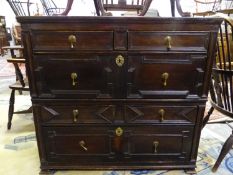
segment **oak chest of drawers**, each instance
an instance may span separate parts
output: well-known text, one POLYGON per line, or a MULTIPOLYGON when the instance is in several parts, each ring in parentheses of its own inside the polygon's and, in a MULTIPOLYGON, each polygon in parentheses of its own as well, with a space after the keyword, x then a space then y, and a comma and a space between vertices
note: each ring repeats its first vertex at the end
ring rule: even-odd
POLYGON ((27 61, 27 68, 29 79, 41 166, 41 170, 65 169, 194 169, 196 161, 201 128, 208 91, 208 83, 210 79, 211 67, 215 54, 214 50, 216 38, 221 19, 209 18, 204 19, 198 18, 165 18, 125 17, 19 17, 17 21, 21 22, 25 57, 27 61))

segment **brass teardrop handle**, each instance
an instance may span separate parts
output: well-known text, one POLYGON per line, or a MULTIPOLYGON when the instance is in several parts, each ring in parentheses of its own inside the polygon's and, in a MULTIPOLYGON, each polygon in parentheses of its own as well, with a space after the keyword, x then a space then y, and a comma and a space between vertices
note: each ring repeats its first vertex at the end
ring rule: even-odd
POLYGON ((167 85, 167 81, 169 77, 169 73, 165 72, 161 75, 163 86, 166 87, 167 85))
POLYGON ((79 113, 78 109, 74 109, 73 112, 73 121, 76 122, 77 122, 78 115, 79 113))
POLYGON ((88 147, 87 149, 86 144, 82 139, 79 143, 79 145, 84 149, 82 150, 88 151, 88 147))
POLYGON ((76 41, 76 36, 74 35, 69 35, 68 38, 68 42, 70 43, 70 47, 71 49, 75 47, 74 46, 77 40, 76 41))
POLYGON ((72 74, 71 72, 72 85, 73 86, 75 86, 77 83, 76 79, 77 81, 77 73, 73 72, 72 74))
POLYGON ((122 55, 118 55, 115 60, 115 61, 118 67, 119 65, 119 67, 123 66, 124 62, 124 57, 122 55))
POLYGON ((171 37, 170 36, 166 36, 165 39, 165 44, 167 48, 167 50, 170 50, 172 46, 171 45, 171 37))
POLYGON ((164 109, 160 109, 158 112, 160 116, 160 121, 162 122, 164 119, 165 114, 165 110, 164 109))
POLYGON ((153 144, 154 149, 154 153, 157 153, 157 149, 159 145, 159 141, 154 141, 153 144))

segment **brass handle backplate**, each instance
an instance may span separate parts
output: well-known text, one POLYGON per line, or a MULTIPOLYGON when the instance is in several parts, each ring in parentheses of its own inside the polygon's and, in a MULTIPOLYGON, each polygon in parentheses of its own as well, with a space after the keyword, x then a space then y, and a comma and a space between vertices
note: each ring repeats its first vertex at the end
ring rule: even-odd
POLYGON ((69 35, 68 37, 68 41, 70 44, 70 48, 74 48, 74 44, 78 41, 77 40, 75 35, 69 35))
POLYGON ((159 141, 154 141, 153 144, 154 149, 154 153, 157 153, 157 149, 159 145, 159 141))
POLYGON ((168 50, 170 50, 172 46, 171 45, 171 37, 170 36, 166 36, 165 39, 165 44, 168 50))
POLYGON ((124 62, 124 57, 122 55, 118 55, 115 60, 115 61, 118 67, 119 65, 119 67, 123 66, 124 62))
POLYGON ((161 75, 161 76, 164 88, 165 87, 167 86, 167 81, 169 77, 169 73, 166 72, 161 75))
POLYGON ((160 120, 163 121, 164 119, 165 114, 165 110, 164 109, 160 109, 158 112, 160 116, 160 120))
POLYGON ((123 129, 120 127, 119 127, 115 130, 116 136, 121 136, 123 133, 123 129))
POLYGON ((84 149, 82 150, 88 151, 88 147, 87 149, 86 144, 82 139, 79 143, 79 145, 84 149))
POLYGON ((73 86, 75 86, 77 83, 76 78, 77 80, 77 73, 73 72, 72 74, 71 72, 72 85, 73 86))
POLYGON ((76 122, 77 122, 77 118, 79 113, 78 109, 74 109, 76 110, 73 110, 73 121, 76 122))

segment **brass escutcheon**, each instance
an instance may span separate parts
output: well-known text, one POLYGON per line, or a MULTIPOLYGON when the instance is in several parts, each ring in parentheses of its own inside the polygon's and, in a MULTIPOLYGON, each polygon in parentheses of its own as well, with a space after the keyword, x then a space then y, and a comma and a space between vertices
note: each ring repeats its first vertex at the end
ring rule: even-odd
POLYGON ((124 57, 122 55, 118 55, 115 60, 118 67, 119 65, 119 67, 123 66, 124 62, 124 57))
POLYGON ((115 131, 115 132, 117 136, 121 136, 123 133, 123 129, 120 127, 118 127, 115 131))

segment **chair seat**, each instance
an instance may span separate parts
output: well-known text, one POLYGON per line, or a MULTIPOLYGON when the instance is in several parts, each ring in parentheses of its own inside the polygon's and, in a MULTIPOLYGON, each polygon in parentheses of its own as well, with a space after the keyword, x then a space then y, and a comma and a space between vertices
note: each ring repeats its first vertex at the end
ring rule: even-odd
POLYGON ((13 84, 9 86, 10 89, 19 90, 25 91, 29 91, 29 88, 28 79, 24 79, 25 85, 26 86, 21 86, 23 85, 19 82, 21 81, 17 81, 13 84))

